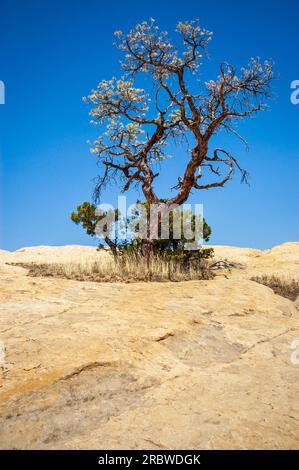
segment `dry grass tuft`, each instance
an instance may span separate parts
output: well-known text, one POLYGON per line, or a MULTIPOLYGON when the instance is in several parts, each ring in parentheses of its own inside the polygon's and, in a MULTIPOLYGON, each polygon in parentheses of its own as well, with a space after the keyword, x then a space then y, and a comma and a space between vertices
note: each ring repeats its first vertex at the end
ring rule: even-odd
POLYGON ((206 280, 211 279, 215 276, 210 269, 207 260, 202 260, 199 265, 186 268, 180 262, 166 260, 158 256, 150 259, 148 263, 144 257, 137 257, 132 255, 124 257, 117 261, 114 260, 113 256, 108 256, 100 260, 92 262, 80 262, 40 264, 30 263, 13 263, 16 265, 25 268, 29 270, 28 275, 34 277, 46 277, 63 278, 81 281, 110 282, 145 282, 152 281, 163 282, 167 281, 206 280))
POLYGON ((265 275, 262 276, 256 276, 251 278, 251 280, 264 285, 271 288, 274 292, 274 293, 286 298, 290 299, 294 302, 299 294, 299 283, 297 280, 284 278, 272 275, 273 276, 265 275))

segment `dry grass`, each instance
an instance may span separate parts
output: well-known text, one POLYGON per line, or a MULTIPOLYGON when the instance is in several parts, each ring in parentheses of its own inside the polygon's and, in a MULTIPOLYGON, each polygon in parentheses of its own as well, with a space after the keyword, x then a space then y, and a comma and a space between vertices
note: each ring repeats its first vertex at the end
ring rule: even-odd
POLYGON ((250 279, 254 281, 264 285, 271 288, 275 293, 281 296, 289 299, 293 301, 295 300, 299 294, 299 283, 297 280, 284 278, 272 275, 273 276, 266 275, 261 276, 255 276, 250 279))
POLYGON ((108 256, 102 259, 92 262, 51 263, 47 264, 25 263, 14 263, 15 265, 20 266, 29 270, 28 275, 34 277, 46 277, 63 278, 81 281, 110 282, 140 282, 156 281, 160 282, 167 281, 206 280, 211 279, 215 276, 210 269, 208 263, 205 259, 200 263, 200 267, 194 267, 184 268, 181 263, 171 261, 167 261, 158 256, 150 259, 149 264, 144 257, 128 256, 116 262, 112 256, 108 256))

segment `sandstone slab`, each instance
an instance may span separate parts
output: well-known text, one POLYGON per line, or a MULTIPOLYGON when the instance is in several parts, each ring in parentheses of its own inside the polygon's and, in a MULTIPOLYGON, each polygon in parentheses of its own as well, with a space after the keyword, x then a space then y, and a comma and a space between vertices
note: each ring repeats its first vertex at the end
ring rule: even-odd
MULTIPOLYGON (((231 250, 231 257, 245 264, 246 268, 226 276, 218 275, 213 281, 192 281, 180 283, 149 283, 117 284, 84 282, 47 278, 29 278, 25 269, 4 263, 8 262, 62 259, 66 262, 78 253, 79 247, 55 250, 41 247, 17 253, 0 252, 0 340, 5 344, 6 360, 0 368, 0 448, 33 449, 143 449, 299 449, 299 366, 291 362, 292 342, 299 338, 299 313, 294 302, 274 294, 272 290, 248 279, 258 266, 261 271, 276 268, 295 275, 298 267, 299 243, 263 252, 239 252, 231 250)), ((94 256, 95 248, 81 250, 82 256, 94 256)), ((221 256, 229 258, 229 248, 225 247, 221 256)))

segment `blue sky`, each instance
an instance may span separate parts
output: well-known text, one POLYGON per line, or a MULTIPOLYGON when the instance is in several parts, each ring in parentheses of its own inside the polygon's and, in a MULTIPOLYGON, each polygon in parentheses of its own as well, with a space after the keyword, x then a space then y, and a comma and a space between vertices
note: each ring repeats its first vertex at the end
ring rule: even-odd
MULTIPOLYGON (((189 202, 203 202, 205 215, 213 230, 211 243, 266 248, 287 241, 299 241, 298 204, 298 145, 299 105, 295 106, 290 103, 290 82, 299 78, 298 42, 299 12, 298 2, 291 0, 279 1, 252 0, 250 4, 233 0, 208 2, 199 0, 180 1, 174 0, 144 2, 126 1, 103 2, 96 0, 1 0, 0 15, 0 78, 6 85, 6 104, 0 107, 0 248, 12 250, 31 245, 94 244, 69 218, 70 211, 83 200, 90 200, 93 186, 93 179, 98 173, 95 157, 90 154, 87 140, 97 138, 98 129, 89 124, 88 107, 81 100, 100 81, 120 74, 118 53, 113 46, 115 30, 127 30, 142 20, 154 17, 161 28, 172 32, 178 20, 199 18, 203 26, 215 33, 210 49, 210 62, 203 70, 204 79, 215 78, 218 64, 226 60, 237 66, 246 65, 251 57, 257 55, 275 60, 275 71, 279 78, 273 85, 275 96, 270 112, 264 113, 242 125, 242 130, 250 144, 249 153, 236 140, 225 137, 224 144, 250 173, 250 186, 241 185, 238 176, 223 189, 217 189, 193 194, 189 202)), ((174 159, 168 162, 156 187, 159 195, 176 183, 176 163, 174 159)), ((114 202, 119 189, 115 187, 105 192, 104 200, 114 202)), ((132 192, 129 196, 130 203, 140 195, 132 192)))

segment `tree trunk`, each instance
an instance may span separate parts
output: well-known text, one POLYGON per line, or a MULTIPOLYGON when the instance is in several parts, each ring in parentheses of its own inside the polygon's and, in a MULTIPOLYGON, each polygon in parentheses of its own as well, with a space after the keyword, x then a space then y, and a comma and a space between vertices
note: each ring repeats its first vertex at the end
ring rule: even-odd
POLYGON ((149 239, 143 239, 142 242, 141 247, 141 251, 142 255, 147 257, 148 258, 149 258, 154 255, 155 255, 156 251, 157 240, 149 239))
POLYGON ((105 238, 105 241, 110 248, 113 255, 115 258, 117 255, 117 246, 107 235, 105 238))

